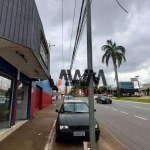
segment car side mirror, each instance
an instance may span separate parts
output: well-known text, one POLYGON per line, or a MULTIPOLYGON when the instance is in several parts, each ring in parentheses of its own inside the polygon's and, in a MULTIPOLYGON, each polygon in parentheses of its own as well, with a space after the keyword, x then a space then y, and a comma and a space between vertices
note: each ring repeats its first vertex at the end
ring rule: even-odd
POLYGON ((96 109, 94 109, 94 112, 96 112, 96 109))

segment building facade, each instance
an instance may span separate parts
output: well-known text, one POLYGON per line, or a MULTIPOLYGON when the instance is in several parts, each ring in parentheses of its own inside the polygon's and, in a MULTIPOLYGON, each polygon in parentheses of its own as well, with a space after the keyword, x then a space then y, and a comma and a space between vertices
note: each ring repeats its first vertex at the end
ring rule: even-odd
POLYGON ((122 90, 121 92, 123 93, 123 96, 134 96, 135 92, 138 93, 139 91, 139 90, 134 88, 134 82, 128 81, 124 81, 126 82, 119 82, 119 85, 122 90))
POLYGON ((142 88, 139 90, 142 91, 144 96, 150 96, 150 83, 146 83, 148 84, 142 84, 142 88))
POLYGON ((52 103, 52 94, 50 70, 50 56, 48 47, 44 32, 42 23, 34 0, 0 0, 0 129, 7 128, 15 125, 17 121, 22 120, 30 119, 33 115, 36 110, 43 109, 52 103))
POLYGON ((119 84, 120 88, 129 89, 134 89, 134 82, 129 82, 131 81, 127 82, 119 82, 119 84))

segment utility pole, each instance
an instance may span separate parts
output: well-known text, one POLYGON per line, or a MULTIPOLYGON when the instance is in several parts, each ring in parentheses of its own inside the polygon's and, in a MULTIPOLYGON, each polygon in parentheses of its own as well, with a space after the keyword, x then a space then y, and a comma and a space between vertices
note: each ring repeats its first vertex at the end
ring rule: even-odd
MULTIPOLYGON (((94 96, 93 87, 93 77, 92 79, 91 77, 90 82, 88 86, 88 94, 89 110, 89 117, 90 139, 90 149, 92 150, 96 150, 96 146, 95 133, 95 126, 94 109, 94 101, 93 94, 94 96)), ((92 53, 92 42, 91 25, 91 1, 89 0, 87 0, 86 9, 87 7, 87 57, 88 71, 93 70, 92 53)))
POLYGON ((66 88, 65 89, 65 94, 68 95, 67 92, 68 80, 66 80, 65 83, 66 88))
POLYGON ((63 74, 66 75, 65 86, 66 86, 65 91, 66 96, 67 94, 67 86, 69 85, 67 75, 69 76, 71 74, 63 74))
MULTIPOLYGON (((50 52, 51 54, 50 49, 51 51, 51 46, 55 46, 55 44, 51 45, 49 41, 48 47, 49 51, 49 60, 51 55, 50 52)), ((51 62, 51 60, 49 61, 51 62)), ((49 64, 51 65, 51 63, 49 64)), ((51 68, 51 67, 50 66, 50 68, 51 68)), ((49 69, 49 71, 50 71, 50 70, 49 69)))

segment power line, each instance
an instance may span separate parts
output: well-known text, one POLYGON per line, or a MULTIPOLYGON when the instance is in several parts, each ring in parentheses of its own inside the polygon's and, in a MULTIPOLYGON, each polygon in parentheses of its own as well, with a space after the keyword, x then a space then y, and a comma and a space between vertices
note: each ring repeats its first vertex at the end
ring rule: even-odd
MULTIPOLYGON (((78 26, 76 36, 74 47, 72 57, 70 68, 70 72, 73 66, 74 61, 76 56, 79 45, 81 40, 84 29, 86 22, 86 18, 85 20, 86 16, 86 11, 87 13, 86 7, 86 3, 84 7, 84 4, 85 0, 82 1, 82 2, 80 14, 78 26), (83 6, 84 8, 84 13, 83 10, 83 6)), ((92 0, 91 0, 90 5, 92 2, 92 0)))
POLYGON ((75 1, 74 13, 73 17, 72 30, 71 35, 70 48, 69 52, 68 63, 69 63, 70 56, 71 46, 73 33, 74 20, 75 16, 76 4, 76 0, 75 1))
POLYGON ((118 1, 119 0, 116 0, 119 5, 122 9, 128 13, 129 12, 125 10, 118 1))
POLYGON ((62 1, 62 54, 63 66, 63 70, 64 68, 64 60, 63 47, 63 0, 62 1))
POLYGON ((83 30, 83 24, 86 14, 86 5, 85 8, 84 5, 84 1, 86 0, 83 0, 82 3, 80 14, 78 26, 76 36, 74 47, 72 58, 70 68, 71 71, 73 64, 76 54, 76 53, 78 46, 81 35, 81 31, 83 30), (84 11, 83 13, 83 6, 84 8, 84 11))

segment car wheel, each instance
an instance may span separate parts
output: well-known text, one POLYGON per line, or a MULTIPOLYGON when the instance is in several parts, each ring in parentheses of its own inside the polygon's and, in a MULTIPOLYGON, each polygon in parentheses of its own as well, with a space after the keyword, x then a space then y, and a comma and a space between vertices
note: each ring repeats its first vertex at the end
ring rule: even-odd
POLYGON ((96 137, 96 142, 98 142, 99 138, 100 137, 96 137))
POLYGON ((111 100, 110 103, 111 104, 112 104, 111 100))
POLYGON ((104 104, 102 103, 104 102, 100 101, 101 104, 104 104))
POLYGON ((56 137, 55 141, 58 142, 60 142, 60 140, 56 135, 56 137))

